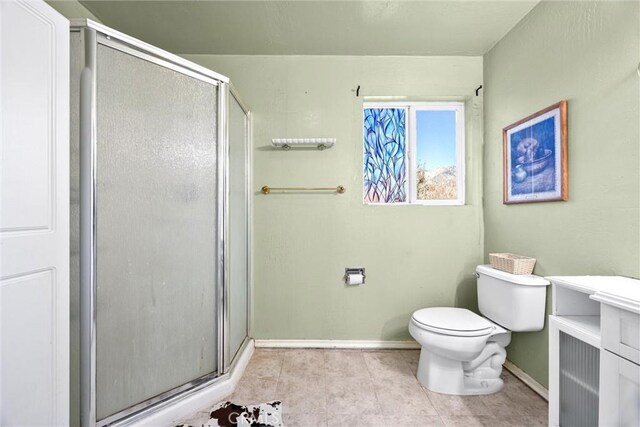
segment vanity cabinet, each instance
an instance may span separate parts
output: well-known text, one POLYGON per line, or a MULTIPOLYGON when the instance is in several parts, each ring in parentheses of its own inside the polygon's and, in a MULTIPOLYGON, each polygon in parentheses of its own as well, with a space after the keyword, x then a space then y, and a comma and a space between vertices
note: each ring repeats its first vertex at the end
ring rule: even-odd
POLYGON ((640 280, 615 276, 556 276, 547 278, 552 284, 552 313, 549 318, 549 426, 640 426, 640 280))
POLYGON ((591 299, 600 303, 601 307, 601 351, 600 374, 600 406, 599 425, 604 426, 640 426, 640 285, 636 283, 637 287, 626 288, 620 285, 605 289, 593 295, 591 299))
POLYGON ((610 305, 610 300, 605 293, 594 295, 593 299, 601 302, 601 325, 602 335, 601 342, 602 348, 618 355, 636 364, 640 364, 640 314, 633 312, 631 307, 624 309, 610 305))
POLYGON ((600 392, 601 390, 599 424, 603 426, 640 426, 640 366, 606 350, 601 350, 600 392))

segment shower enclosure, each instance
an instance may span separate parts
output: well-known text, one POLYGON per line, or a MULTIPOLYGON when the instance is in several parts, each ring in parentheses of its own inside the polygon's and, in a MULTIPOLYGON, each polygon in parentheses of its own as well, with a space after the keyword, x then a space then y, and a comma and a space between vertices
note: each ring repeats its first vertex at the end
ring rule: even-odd
POLYGON ((79 385, 81 425, 106 425, 141 415, 204 386, 213 384, 229 371, 235 356, 248 341, 250 272, 249 139, 249 114, 226 77, 91 21, 74 22, 71 36, 72 170, 72 297, 72 329, 80 332, 71 346, 79 385))

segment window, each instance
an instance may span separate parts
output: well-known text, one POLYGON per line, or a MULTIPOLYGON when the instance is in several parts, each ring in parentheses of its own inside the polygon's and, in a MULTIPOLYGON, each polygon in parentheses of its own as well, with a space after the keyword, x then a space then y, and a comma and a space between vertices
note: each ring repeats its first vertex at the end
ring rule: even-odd
POLYGON ((364 103, 364 135, 363 139, 364 155, 363 170, 364 180, 363 199, 365 204, 413 204, 436 205, 464 205, 464 106, 462 102, 415 103, 364 103))

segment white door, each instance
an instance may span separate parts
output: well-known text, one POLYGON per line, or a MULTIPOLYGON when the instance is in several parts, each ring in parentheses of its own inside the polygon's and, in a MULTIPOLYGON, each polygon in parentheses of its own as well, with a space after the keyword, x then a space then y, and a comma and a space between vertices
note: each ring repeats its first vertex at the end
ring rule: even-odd
POLYGON ((636 427, 640 425, 640 365, 634 363, 603 349, 601 353, 600 363, 600 408, 599 425, 604 426, 636 427))
POLYGON ((0 0, 0 420, 0 426, 56 426, 69 424, 69 353, 69 22, 42 1, 0 0))

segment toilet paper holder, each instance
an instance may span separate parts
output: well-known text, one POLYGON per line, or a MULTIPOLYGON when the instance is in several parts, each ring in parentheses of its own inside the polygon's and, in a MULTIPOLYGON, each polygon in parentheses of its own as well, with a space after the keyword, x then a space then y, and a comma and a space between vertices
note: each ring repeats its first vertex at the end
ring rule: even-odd
POLYGON ((365 284, 365 279, 366 277, 365 272, 365 268, 361 267, 352 267, 350 268, 345 268, 345 274, 343 278, 345 282, 345 284, 349 285, 349 277, 352 275, 362 275, 362 284, 365 284))

